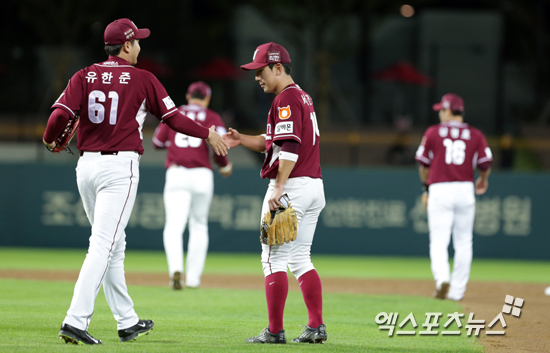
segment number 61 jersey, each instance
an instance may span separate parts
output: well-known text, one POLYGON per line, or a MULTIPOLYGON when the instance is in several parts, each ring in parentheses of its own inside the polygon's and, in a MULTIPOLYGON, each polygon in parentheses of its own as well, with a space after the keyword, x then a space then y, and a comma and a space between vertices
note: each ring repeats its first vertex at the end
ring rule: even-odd
POLYGON ((148 111, 162 121, 178 113, 177 108, 158 79, 150 72, 133 67, 125 60, 111 55, 107 61, 89 66, 74 74, 65 90, 51 108, 62 108, 72 116, 80 114, 80 121, 77 148, 81 151, 135 151, 143 155, 144 150, 142 144, 143 137, 142 132, 143 125, 148 111))
POLYGON ((315 112, 311 97, 296 84, 290 84, 276 96, 271 106, 268 117, 266 133, 266 154, 261 173, 262 178, 275 179, 277 175, 281 148, 277 143, 286 140, 294 140, 300 144, 296 162, 289 178, 304 177, 321 178, 319 139, 320 135, 315 112))
POLYGON ((423 136, 421 144, 417 150, 415 159, 430 169, 427 185, 430 185, 434 183, 460 181, 474 181, 474 169, 477 167, 483 170, 487 169, 490 165, 492 161, 492 154, 485 137, 481 131, 464 123, 453 121, 442 123, 429 127, 423 136))

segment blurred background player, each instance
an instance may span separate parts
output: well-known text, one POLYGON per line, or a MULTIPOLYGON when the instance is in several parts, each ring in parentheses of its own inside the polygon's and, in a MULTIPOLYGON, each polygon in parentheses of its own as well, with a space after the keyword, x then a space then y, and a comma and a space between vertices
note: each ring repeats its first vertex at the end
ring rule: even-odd
MULTIPOLYGON (((183 235, 187 222, 189 222, 189 237, 185 270, 185 283, 187 287, 197 288, 200 284, 207 254, 209 240, 208 229, 208 216, 214 189, 214 181, 210 159, 210 150, 207 144, 201 139, 193 137, 174 131, 164 124, 160 124, 157 128, 153 137, 153 143, 156 148, 167 148, 165 167, 167 168, 164 192, 164 199, 166 219, 163 235, 164 246, 167 259, 172 288, 177 290, 182 288, 182 276, 184 268, 183 235)), ((224 124, 219 115, 208 107, 211 97, 211 89, 205 82, 200 81, 190 84, 186 96, 188 104, 179 107, 180 112, 204 127, 215 126, 215 130, 221 135, 227 132, 224 124)), ((218 166, 218 172, 224 177, 228 177, 232 172, 232 165, 225 156, 219 156, 214 154, 213 158, 218 166)))
POLYGON ((283 326, 283 313, 288 291, 287 267, 291 270, 299 283, 308 312, 309 321, 301 335, 292 342, 323 343, 328 338, 322 316, 322 290, 320 278, 311 262, 310 251, 319 215, 325 205, 324 189, 321 174, 319 146, 319 130, 311 97, 296 84, 291 77, 291 62, 289 54, 283 46, 271 42, 259 46, 254 53, 253 62, 241 66, 242 70, 256 70, 255 79, 265 93, 275 93, 276 95, 268 115, 266 134, 254 136, 241 134, 236 130, 230 128, 229 133, 223 136, 230 148, 241 145, 258 152, 265 152, 265 160, 262 167, 261 177, 269 179, 269 185, 264 199, 261 213, 262 217, 270 210, 278 210, 282 194, 287 192, 298 219, 298 231, 296 240, 292 242, 273 246, 262 244, 262 260, 269 320, 269 326, 258 335, 247 339, 247 343, 287 343, 283 326))
POLYGON ((487 191, 492 155, 483 133, 463 122, 464 104, 460 96, 453 94, 447 94, 442 97, 441 102, 433 105, 433 110, 438 111, 441 123, 428 128, 416 153, 416 160, 420 163, 419 172, 421 181, 424 185, 425 193, 422 198, 427 205, 430 245, 431 268, 436 284, 435 298, 442 299, 462 300, 469 277, 473 251, 472 244, 475 209, 475 194, 480 195, 487 191), (452 275, 449 267, 448 248, 452 233, 454 252, 455 250, 452 275), (479 175, 474 185, 474 167, 477 167, 479 175))
POLYGON ((124 263, 126 243, 125 229, 133 209, 139 181, 139 160, 144 151, 142 144, 142 128, 148 111, 173 129, 208 141, 219 154, 226 155, 224 142, 217 133, 191 121, 180 113, 162 85, 154 75, 147 71, 135 68, 140 50, 139 40, 149 37, 149 29, 138 29, 130 19, 119 19, 109 24, 104 31, 105 52, 110 56, 106 61, 89 66, 74 74, 68 85, 53 106, 43 139, 45 146, 55 147, 54 140, 64 128, 70 116, 79 114, 78 147, 80 156, 76 170, 78 188, 86 214, 92 227, 88 251, 75 286, 71 304, 58 335, 67 343, 84 344, 102 344, 101 340, 96 339, 87 332, 94 309, 94 303, 102 285, 109 306, 117 322, 118 333, 120 341, 132 340, 152 329, 154 324, 152 320, 140 320, 134 309, 134 304, 128 293, 124 272, 124 263))

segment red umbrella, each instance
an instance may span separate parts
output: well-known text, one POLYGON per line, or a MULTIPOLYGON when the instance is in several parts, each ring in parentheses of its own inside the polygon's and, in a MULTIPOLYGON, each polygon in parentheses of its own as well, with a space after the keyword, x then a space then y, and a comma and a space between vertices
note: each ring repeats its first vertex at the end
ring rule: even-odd
POLYGON ((203 65, 197 68, 193 69, 189 74, 193 77, 203 79, 214 79, 212 80, 221 79, 237 79, 242 77, 242 71, 227 58, 225 57, 217 57, 203 65))
POLYGON ((387 68, 374 73, 374 78, 379 80, 386 81, 391 81, 408 84, 422 86, 433 86, 433 79, 429 76, 421 72, 417 69, 411 63, 407 62, 399 62, 387 68))

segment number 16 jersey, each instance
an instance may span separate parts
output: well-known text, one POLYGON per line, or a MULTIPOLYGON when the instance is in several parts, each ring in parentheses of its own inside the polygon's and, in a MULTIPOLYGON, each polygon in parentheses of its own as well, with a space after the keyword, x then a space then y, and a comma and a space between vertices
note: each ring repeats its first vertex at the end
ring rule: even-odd
POLYGON ((266 154, 261 173, 262 178, 275 179, 277 175, 281 148, 277 143, 286 140, 294 140, 300 144, 297 161, 288 178, 304 177, 321 178, 319 142, 319 131, 316 116, 311 97, 296 84, 290 84, 276 96, 271 106, 268 117, 266 133, 266 154))
POLYGON ((442 182, 467 181, 474 182, 474 170, 476 167, 484 170, 488 168, 492 161, 492 154, 485 137, 481 131, 464 123, 453 121, 442 123, 429 127, 423 136, 421 144, 417 150, 415 159, 424 165, 430 168, 427 185, 442 182))
POLYGON ((107 61, 89 66, 74 74, 65 90, 51 108, 62 108, 72 116, 80 114, 80 121, 77 148, 81 151, 135 151, 143 155, 144 150, 142 144, 143 137, 142 130, 147 113, 150 112, 162 121, 177 114, 178 110, 162 85, 154 75, 145 70, 135 68, 122 58, 110 56, 107 61))

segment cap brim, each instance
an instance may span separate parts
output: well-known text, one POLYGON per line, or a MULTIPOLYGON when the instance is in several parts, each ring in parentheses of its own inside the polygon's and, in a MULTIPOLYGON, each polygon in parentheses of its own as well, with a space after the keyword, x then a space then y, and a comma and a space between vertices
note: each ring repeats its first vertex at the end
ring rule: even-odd
POLYGON ((150 30, 146 28, 141 28, 143 29, 138 29, 136 33, 134 38, 137 39, 144 39, 150 36, 150 30))
POLYGON ((267 63, 257 63, 254 62, 247 64, 239 66, 244 70, 255 70, 264 67, 268 65, 267 63))
POLYGON ((443 109, 443 104, 441 103, 436 103, 438 104, 434 104, 432 107, 434 111, 439 111, 443 109))

